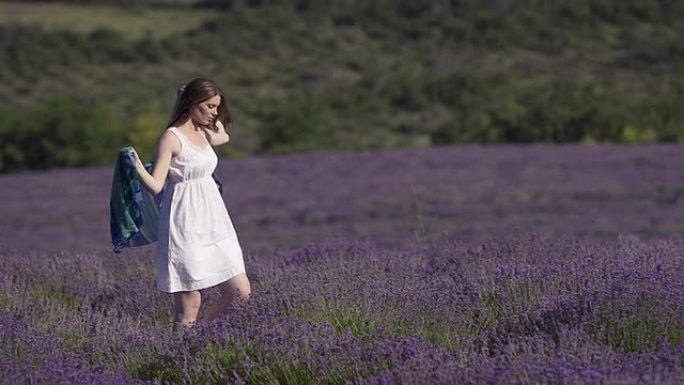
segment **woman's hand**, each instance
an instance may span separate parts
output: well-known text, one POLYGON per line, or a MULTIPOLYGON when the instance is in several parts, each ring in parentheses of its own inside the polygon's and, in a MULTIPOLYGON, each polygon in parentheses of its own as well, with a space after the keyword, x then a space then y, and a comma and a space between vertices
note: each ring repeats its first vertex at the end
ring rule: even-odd
POLYGON ((134 148, 131 148, 131 153, 133 154, 134 160, 134 166, 138 172, 141 168, 144 169, 144 165, 141 160, 137 152, 134 148))
POLYGON ((227 143, 230 139, 230 138, 223 125, 218 119, 215 124, 216 128, 218 128, 218 131, 214 131, 213 129, 207 127, 203 127, 203 130, 208 141, 212 146, 218 146, 227 143))

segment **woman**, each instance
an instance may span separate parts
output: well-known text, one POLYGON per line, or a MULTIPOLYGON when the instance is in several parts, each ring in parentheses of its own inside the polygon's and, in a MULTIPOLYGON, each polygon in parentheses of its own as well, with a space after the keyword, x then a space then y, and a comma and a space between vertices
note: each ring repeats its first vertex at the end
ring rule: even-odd
POLYGON ((221 295, 220 299, 206 311, 205 317, 209 322, 222 314, 233 302, 247 299, 251 292, 250 283, 246 275, 242 252, 232 223, 212 174, 217 165, 218 159, 212 147, 228 142, 229 137, 225 129, 232 121, 221 90, 209 80, 197 78, 191 81, 180 90, 167 128, 158 141, 154 164, 151 174, 146 169, 135 151, 136 169, 143 186, 154 194, 160 193, 165 185, 159 220, 157 262, 157 288, 164 292, 173 293, 175 308, 174 323, 189 327, 197 321, 201 303, 201 289, 217 286, 221 295))

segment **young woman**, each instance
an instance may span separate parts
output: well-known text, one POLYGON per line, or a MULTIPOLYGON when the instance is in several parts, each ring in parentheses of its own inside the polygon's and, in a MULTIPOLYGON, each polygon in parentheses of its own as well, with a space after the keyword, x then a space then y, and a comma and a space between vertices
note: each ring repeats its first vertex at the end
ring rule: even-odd
POLYGON ((233 302, 247 299, 251 292, 250 283, 246 275, 242 252, 233 225, 212 174, 217 166, 218 158, 212 147, 227 143, 229 138, 225 128, 230 126, 231 116, 220 88, 209 80, 196 78, 180 90, 167 128, 158 141, 152 173, 148 173, 136 152, 136 168, 142 185, 153 194, 159 194, 166 183, 159 219, 157 261, 157 288, 164 292, 173 293, 175 308, 174 323, 189 327, 197 320, 201 303, 201 289, 217 286, 221 295, 220 299, 205 312, 205 319, 211 321, 223 313, 233 302))

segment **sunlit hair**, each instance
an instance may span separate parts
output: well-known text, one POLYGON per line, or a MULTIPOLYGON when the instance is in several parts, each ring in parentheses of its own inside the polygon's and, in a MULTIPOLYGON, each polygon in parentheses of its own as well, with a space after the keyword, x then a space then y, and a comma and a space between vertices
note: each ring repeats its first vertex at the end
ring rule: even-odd
MULTIPOLYGON (((177 94, 176 101, 167 126, 168 127, 181 125, 189 119, 192 109, 201 103, 217 95, 220 95, 220 101, 217 110, 217 121, 221 121, 225 128, 228 128, 232 122, 232 117, 226 103, 222 92, 218 86, 209 80, 200 78, 195 78, 183 86, 179 87, 177 94)), ((218 132, 218 128, 214 122, 211 128, 218 132)))

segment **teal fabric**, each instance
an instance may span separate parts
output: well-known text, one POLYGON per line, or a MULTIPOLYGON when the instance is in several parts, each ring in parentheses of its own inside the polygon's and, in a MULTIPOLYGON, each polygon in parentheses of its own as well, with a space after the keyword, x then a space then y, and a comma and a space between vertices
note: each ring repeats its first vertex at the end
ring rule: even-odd
MULTIPOLYGON (((131 147, 125 147, 120 149, 115 163, 110 198, 110 234, 115 253, 120 253, 127 247, 133 247, 146 245, 157 241, 157 228, 159 217, 159 203, 150 193, 143 189, 134 166, 135 159, 131 147)), ((151 170, 152 164, 147 162, 146 169, 151 170)), ((156 196, 161 199, 162 192, 156 196)))

